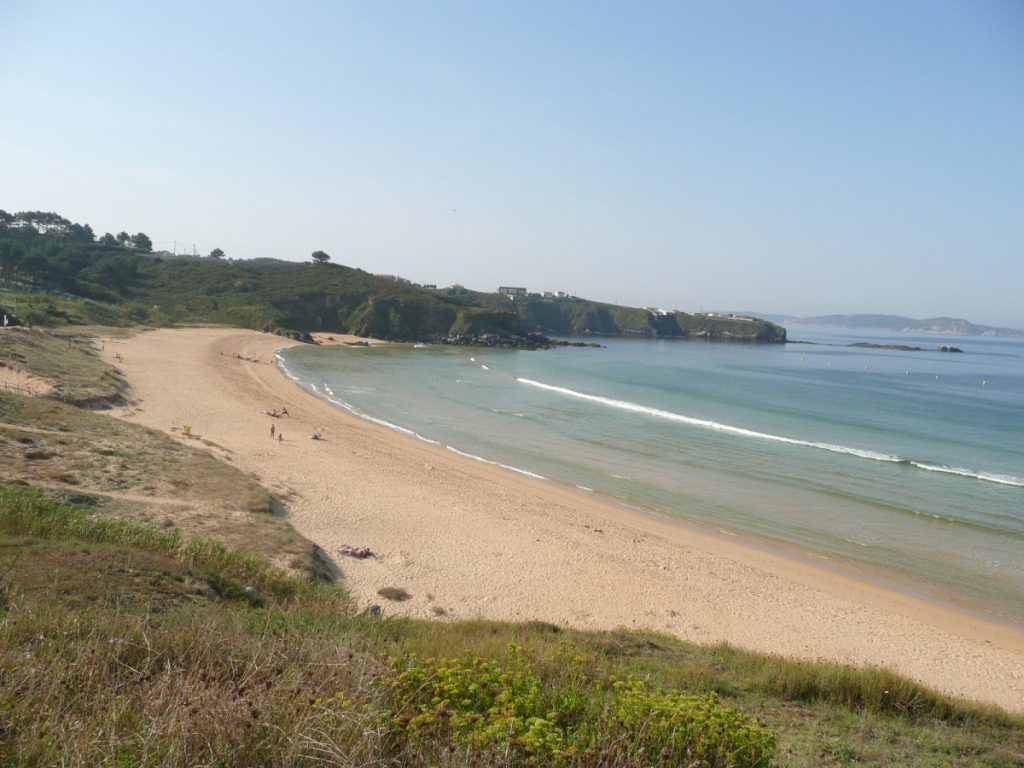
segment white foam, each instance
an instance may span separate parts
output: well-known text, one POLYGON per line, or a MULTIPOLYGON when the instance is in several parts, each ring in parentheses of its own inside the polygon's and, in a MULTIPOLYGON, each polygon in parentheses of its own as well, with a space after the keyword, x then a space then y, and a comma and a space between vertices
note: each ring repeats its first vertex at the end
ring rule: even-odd
POLYGON ((545 390, 623 410, 663 419, 721 433, 756 439, 814 448, 880 461, 891 462, 902 461, 897 456, 844 446, 803 440, 765 433, 649 407, 626 401, 592 395, 519 377, 516 381, 545 390))
POLYGON ((489 465, 496 466, 530 477, 541 480, 547 480, 544 476, 538 474, 527 470, 487 459, 478 455, 467 453, 449 445, 445 445, 446 449, 458 455, 478 461, 489 465))
MULTIPOLYGON (((804 440, 766 433, 675 413, 630 402, 593 395, 520 377, 516 381, 544 390, 626 411, 662 419, 724 434, 823 450, 870 460, 892 463, 905 463, 903 459, 894 455, 835 444, 804 440)), ((913 461, 905 461, 909 465, 928 471, 961 476, 1016 487, 1024 487, 1024 479, 1009 475, 975 471, 957 467, 940 466, 913 461)))
POLYGON ((923 470, 972 478, 1005 485, 1017 487, 1024 487, 1024 479, 1008 475, 983 472, 977 472, 964 468, 933 465, 912 461, 911 464, 923 470))
POLYGON ((427 437, 419 433, 404 427, 389 422, 385 420, 370 416, 367 414, 358 412, 354 409, 350 408, 354 414, 359 415, 360 417, 407 435, 414 437, 428 444, 439 445, 439 441, 427 437))

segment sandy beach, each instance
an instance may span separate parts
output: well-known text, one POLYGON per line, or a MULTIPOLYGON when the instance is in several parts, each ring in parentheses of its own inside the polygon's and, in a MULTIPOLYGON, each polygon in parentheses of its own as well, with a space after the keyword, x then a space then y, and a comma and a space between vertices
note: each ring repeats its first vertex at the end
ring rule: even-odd
POLYGON ((386 612, 428 617, 536 620, 589 629, 644 628, 702 643, 726 642, 749 649, 790 657, 886 667, 948 693, 1024 712, 1024 633, 815 563, 813 557, 788 556, 743 540, 627 509, 596 496, 480 463, 351 416, 310 394, 285 377, 274 364, 274 351, 294 343, 282 337, 224 328, 145 331, 100 353, 126 375, 133 404, 114 414, 179 437, 184 424, 203 437, 208 450, 254 476, 286 505, 292 525, 332 556, 342 580, 363 604, 382 602, 386 612), (360 560, 337 554, 343 545, 370 547, 378 556, 360 560), (376 592, 385 587, 404 588, 412 598, 400 603, 383 600, 376 592), (273 419, 263 411, 287 408, 288 416, 273 419))

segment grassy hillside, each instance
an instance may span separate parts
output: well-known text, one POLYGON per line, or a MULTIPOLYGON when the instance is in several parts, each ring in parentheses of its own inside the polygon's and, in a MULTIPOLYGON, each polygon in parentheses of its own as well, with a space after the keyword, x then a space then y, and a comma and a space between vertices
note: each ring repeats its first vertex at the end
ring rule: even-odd
POLYGON ((490 335, 530 347, 529 334, 582 335, 636 334, 663 337, 776 342, 785 341, 785 330, 766 322, 679 313, 664 315, 574 298, 558 299, 533 295, 510 301, 507 297, 458 289, 424 290, 400 279, 382 277, 328 262, 303 264, 272 260, 232 261, 221 258, 159 258, 140 247, 149 241, 144 234, 118 242, 111 235, 95 240, 91 230, 48 213, 31 212, 14 215, 0 213, 0 303, 16 322, 46 325, 82 322, 115 325, 214 322, 261 330, 347 333, 398 340, 437 341, 453 337, 472 342, 490 335), (41 286, 46 292, 30 293, 41 286))
POLYGON ((70 325, 99 325, 109 327, 127 327, 150 319, 148 310, 140 313, 139 309, 55 292, 6 287, 0 282, 0 312, 7 314, 12 324, 20 325, 56 327, 70 325))
POLYGON ((228 262, 212 259, 145 263, 143 271, 145 299, 160 307, 176 321, 191 320, 214 321, 258 329, 284 328, 305 331, 352 332, 361 335, 394 338, 417 338, 432 335, 447 335, 463 307, 445 301, 429 292, 340 265, 228 262))
POLYGON ((514 312, 450 301, 434 292, 422 290, 402 280, 382 277, 327 262, 303 264, 270 260, 242 262, 216 258, 165 259, 148 252, 149 238, 141 233, 133 238, 94 237, 92 230, 49 213, 25 212, 13 215, 0 211, 0 307, 16 325, 55 325, 81 323, 168 325, 173 323, 214 322, 261 330, 350 332, 361 335, 404 340, 440 340, 450 336, 494 334, 511 338, 523 338, 514 312))
POLYGON ((3 343, 0 347, 0 366, 29 371, 40 377, 54 382, 55 387, 49 396, 74 405, 112 404, 121 398, 124 386, 123 378, 116 369, 100 360, 93 350, 93 338, 87 327, 46 333, 17 327, 9 327, 3 331, 3 343))
POLYGON ((785 329, 772 323, 757 319, 676 312, 664 313, 591 301, 574 297, 545 297, 534 294, 511 299, 504 295, 486 294, 459 289, 447 289, 441 293, 454 300, 472 301, 479 304, 512 310, 518 315, 523 331, 563 336, 614 335, 632 335, 656 337, 746 341, 777 343, 786 341, 785 329))
POLYGON ((229 458, 226 450, 197 434, 186 442, 73 405, 94 407, 122 401, 126 392, 117 370, 100 359, 83 337, 13 328, 0 331, 4 362, 53 381, 57 385, 46 397, 28 398, 0 391, 0 482, 24 482, 57 499, 70 499, 105 517, 140 522, 187 537, 208 537, 229 546, 245 548, 274 562, 280 569, 325 576, 324 562, 317 551, 274 512, 271 497, 258 483, 210 453, 229 458), (208 451, 189 447, 188 443, 204 446, 208 451))

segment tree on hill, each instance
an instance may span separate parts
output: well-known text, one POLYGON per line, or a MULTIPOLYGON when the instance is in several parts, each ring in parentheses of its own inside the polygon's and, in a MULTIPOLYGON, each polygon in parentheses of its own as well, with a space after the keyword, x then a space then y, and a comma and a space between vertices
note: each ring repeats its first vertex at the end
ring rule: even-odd
POLYGON ((123 246, 127 247, 130 244, 131 240, 130 234, 129 236, 127 232, 123 231, 118 233, 116 237, 116 241, 123 246))
POLYGON ((114 246, 118 245, 118 241, 113 234, 107 232, 98 240, 99 244, 106 246, 114 246))
POLYGON ((15 214, 15 219, 35 228, 41 234, 65 234, 71 225, 69 220, 53 212, 39 211, 22 211, 15 214))
POLYGON ((225 253, 222 249, 218 248, 214 248, 209 254, 209 258, 220 259, 224 258, 225 253))
POLYGON ((331 257, 325 252, 321 250, 317 250, 312 253, 311 257, 314 263, 321 264, 327 264, 330 260, 331 257))
POLYGON ((95 236, 91 226, 87 224, 82 225, 76 223, 71 225, 69 232, 72 239, 82 242, 91 243, 95 240, 95 236))
POLYGON ((131 246, 136 250, 142 252, 151 252, 153 247, 152 241, 148 236, 141 232, 139 232, 131 238, 131 246))

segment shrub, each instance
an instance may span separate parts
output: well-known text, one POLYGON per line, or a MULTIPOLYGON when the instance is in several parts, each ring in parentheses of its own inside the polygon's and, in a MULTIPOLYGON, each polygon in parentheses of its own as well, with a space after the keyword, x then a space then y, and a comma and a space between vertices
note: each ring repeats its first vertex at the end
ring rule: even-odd
POLYGON ((393 735, 410 746, 453 742, 494 758, 505 754, 513 764, 545 766, 599 765, 704 766, 719 768, 749 768, 768 765, 775 748, 775 733, 743 715, 718 703, 714 696, 692 696, 652 689, 637 679, 595 681, 576 671, 545 682, 523 649, 513 646, 504 665, 467 654, 457 658, 420 660, 413 656, 394 660, 388 728, 393 735))
POLYGON ((611 708, 612 719, 620 728, 619 738, 629 764, 722 766, 767 766, 775 748, 775 733, 743 715, 718 703, 714 696, 689 696, 675 691, 650 690, 639 680, 614 681, 611 708), (642 739, 637 739, 635 734, 642 734, 642 739))

